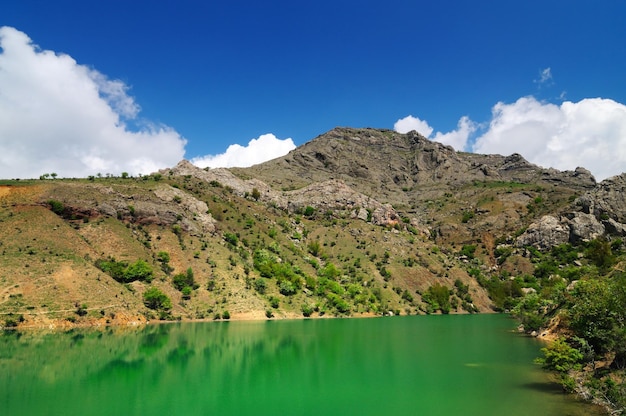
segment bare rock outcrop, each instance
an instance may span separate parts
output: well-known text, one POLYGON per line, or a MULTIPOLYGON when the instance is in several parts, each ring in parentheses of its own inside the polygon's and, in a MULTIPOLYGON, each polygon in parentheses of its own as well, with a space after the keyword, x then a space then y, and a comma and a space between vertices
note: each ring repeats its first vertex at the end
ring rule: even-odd
POLYGON ((626 236, 626 174, 621 174, 601 182, 593 189, 578 198, 573 208, 579 210, 566 212, 558 216, 553 215, 545 216, 529 226, 525 233, 518 237, 516 242, 517 246, 532 245, 544 249, 566 242, 575 243, 592 240, 607 235, 626 236))
POLYGON ((189 175, 207 182, 217 182, 223 186, 228 186, 239 196, 251 195, 255 189, 259 192, 259 200, 276 206, 290 212, 298 212, 304 210, 306 206, 311 206, 320 211, 347 211, 351 216, 370 220, 377 225, 395 225, 399 220, 399 216, 393 207, 389 204, 383 204, 375 199, 356 191, 341 180, 334 179, 313 183, 300 189, 285 191, 275 190, 259 179, 241 179, 226 169, 200 169, 184 159, 173 168, 160 171, 162 175, 189 175))
POLYGON ((516 243, 517 247, 530 246, 534 246, 541 249, 548 249, 552 247, 569 241, 570 230, 568 226, 562 223, 559 218, 551 215, 546 215, 536 222, 531 224, 524 233, 517 238, 516 243))
POLYGON ((269 202, 275 200, 279 193, 275 191, 269 186, 261 180, 255 178, 244 180, 235 175, 229 170, 225 168, 203 169, 196 166, 186 160, 182 160, 174 167, 170 169, 165 169, 158 171, 163 175, 186 176, 190 176, 209 183, 218 183, 222 186, 230 188, 237 195, 242 196, 252 194, 254 189, 259 190, 260 199, 269 202))
POLYGON ((592 215, 578 212, 577 213, 565 214, 563 222, 569 226, 570 232, 569 242, 573 243, 592 240, 602 236, 605 234, 606 230, 603 224, 592 215))
POLYGON ((599 183, 595 188, 579 198, 577 202, 580 206, 583 212, 593 215, 601 221, 611 219, 618 223, 626 224, 626 173, 621 174, 607 179, 599 183))
POLYGON ((321 211, 345 211, 350 212, 352 217, 358 217, 366 220, 370 218, 375 225, 393 225, 399 221, 399 216, 390 204, 382 204, 376 200, 354 190, 342 181, 338 180, 330 180, 319 183, 315 183, 298 190, 284 192, 275 201, 279 207, 284 208, 291 212, 301 211, 307 206, 311 206, 321 211))
POLYGON ((185 230, 195 234, 199 232, 208 232, 213 233, 216 229, 216 222, 210 213, 206 203, 195 198, 188 193, 184 192, 179 189, 168 186, 158 187, 154 192, 157 197, 163 201, 169 203, 173 202, 181 207, 185 215, 183 219, 182 226, 185 230))

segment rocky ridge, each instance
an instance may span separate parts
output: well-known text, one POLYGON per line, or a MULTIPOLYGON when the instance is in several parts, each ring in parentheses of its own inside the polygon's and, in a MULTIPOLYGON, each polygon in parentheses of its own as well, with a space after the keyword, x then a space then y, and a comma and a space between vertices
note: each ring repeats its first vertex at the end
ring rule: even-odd
POLYGON ((399 216, 390 204, 382 204, 375 199, 356 191, 345 184, 342 180, 332 179, 310 184, 300 189, 288 191, 276 190, 264 182, 258 179, 241 179, 226 169, 200 169, 185 159, 172 168, 161 170, 160 173, 167 176, 191 176, 210 183, 218 183, 231 189, 240 197, 252 196, 257 191, 259 200, 292 213, 302 212, 308 205, 322 211, 347 211, 352 218, 370 219, 375 225, 393 225, 399 221, 399 216))

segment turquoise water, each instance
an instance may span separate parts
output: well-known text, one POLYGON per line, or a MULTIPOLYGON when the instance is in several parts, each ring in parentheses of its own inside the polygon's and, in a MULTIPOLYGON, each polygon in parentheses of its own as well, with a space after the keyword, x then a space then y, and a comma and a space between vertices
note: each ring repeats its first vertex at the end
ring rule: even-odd
POLYGON ((537 341, 514 333, 515 322, 502 315, 477 315, 473 316, 420 316, 368 319, 340 319, 248 322, 218 322, 153 325, 138 329, 109 329, 102 331, 75 331, 68 333, 6 333, 0 337, 0 415, 382 415, 591 415, 595 410, 563 394, 533 362, 541 346, 537 341))

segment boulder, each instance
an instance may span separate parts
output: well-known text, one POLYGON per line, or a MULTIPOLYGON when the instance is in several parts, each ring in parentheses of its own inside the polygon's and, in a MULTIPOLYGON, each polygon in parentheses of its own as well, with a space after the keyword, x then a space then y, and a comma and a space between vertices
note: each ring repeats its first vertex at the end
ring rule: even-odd
POLYGON ((592 240, 602 236, 605 234, 605 226, 592 215, 579 212, 570 214, 565 218, 570 228, 570 233, 569 242, 574 243, 592 240))
POLYGON ((569 241, 570 233, 570 229, 567 225, 562 223, 558 218, 550 215, 545 215, 538 222, 532 223, 524 233, 518 237, 515 244, 519 247, 528 246, 534 246, 540 249, 548 249, 552 247, 569 241))

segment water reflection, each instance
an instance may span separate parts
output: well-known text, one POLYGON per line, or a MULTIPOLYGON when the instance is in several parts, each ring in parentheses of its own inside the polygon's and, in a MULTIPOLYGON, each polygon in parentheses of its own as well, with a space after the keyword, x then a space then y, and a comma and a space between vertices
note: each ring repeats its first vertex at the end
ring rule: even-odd
POLYGON ((496 414, 521 415, 535 413, 544 415, 591 414, 588 408, 573 405, 561 394, 557 394, 543 373, 531 364, 540 347, 531 340, 519 338, 508 332, 514 324, 499 316, 461 317, 413 317, 388 319, 197 323, 154 325, 135 330, 111 329, 62 333, 11 333, 0 336, 0 414, 128 415, 283 414, 414 414, 443 415, 459 413, 470 415, 496 414))

